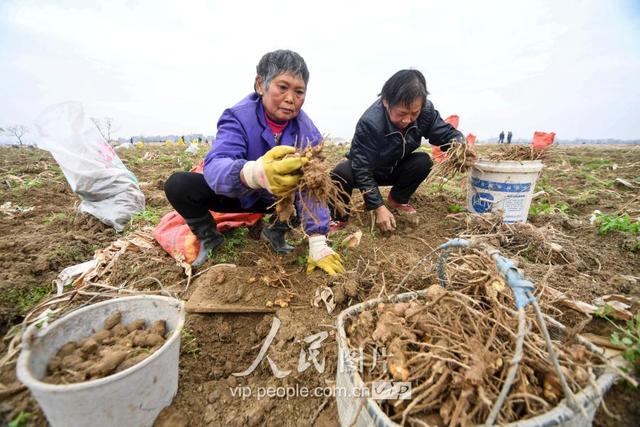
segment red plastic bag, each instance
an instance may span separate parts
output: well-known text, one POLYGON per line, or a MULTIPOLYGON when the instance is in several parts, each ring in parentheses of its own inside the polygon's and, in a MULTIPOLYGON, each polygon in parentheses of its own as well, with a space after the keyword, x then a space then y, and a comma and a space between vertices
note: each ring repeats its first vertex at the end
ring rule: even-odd
MULTIPOLYGON (((163 249, 176 259, 180 258, 190 264, 197 258, 200 246, 198 239, 191 232, 183 217, 175 211, 173 211, 163 216, 153 232, 153 235, 163 249)), ((222 213, 210 211, 216 222, 217 228, 220 232, 239 227, 244 225, 251 226, 258 222, 264 215, 260 213, 222 213)), ((203 173, 203 161, 191 170, 192 172, 203 173)))
POLYGON ((548 133, 537 131, 534 134, 532 144, 534 150, 542 150, 547 148, 553 144, 556 134, 553 132, 548 133))
POLYGON ((190 172, 193 172, 203 174, 203 172, 204 160, 201 160, 199 164, 193 167, 190 172))
POLYGON ((459 121, 460 119, 458 115, 449 115, 444 121, 449 124, 450 124, 455 128, 457 129, 459 126, 459 121))
MULTIPOLYGON (((163 216, 153 232, 153 235, 163 249, 176 259, 181 258, 189 264, 197 258, 200 246, 198 239, 190 230, 184 219, 175 210, 163 216)), ((245 225, 252 226, 263 217, 263 214, 257 213, 220 213, 211 211, 217 225, 217 228, 220 232, 245 225)))
POLYGON ((441 150, 438 146, 432 146, 431 148, 433 160, 438 163, 442 163, 445 159, 446 157, 446 153, 441 150))

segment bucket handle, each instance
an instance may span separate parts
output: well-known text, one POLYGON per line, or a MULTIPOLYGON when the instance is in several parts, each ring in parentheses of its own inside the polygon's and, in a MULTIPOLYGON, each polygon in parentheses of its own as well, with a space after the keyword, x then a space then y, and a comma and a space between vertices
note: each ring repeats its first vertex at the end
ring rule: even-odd
POLYGON ((445 272, 445 262, 448 255, 448 250, 452 248, 476 248, 481 249, 494 260, 499 271, 507 284, 513 291, 517 309, 523 308, 532 301, 529 299, 534 298, 531 293, 534 288, 534 284, 530 281, 524 278, 521 271, 515 267, 512 261, 506 258, 497 249, 489 249, 485 246, 466 239, 457 238, 452 239, 437 248, 444 251, 437 261, 437 270, 440 282, 444 288, 447 284, 445 272))

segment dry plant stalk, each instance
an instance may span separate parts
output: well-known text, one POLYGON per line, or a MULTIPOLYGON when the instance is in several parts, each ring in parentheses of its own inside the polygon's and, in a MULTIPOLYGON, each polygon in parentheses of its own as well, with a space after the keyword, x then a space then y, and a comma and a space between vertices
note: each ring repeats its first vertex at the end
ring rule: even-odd
POLYGON ((533 145, 501 145, 498 150, 490 153, 483 157, 483 159, 494 161, 527 161, 548 159, 551 153, 550 148, 534 149, 533 145))
MULTIPOLYGON (((383 400, 381 406, 391 419, 404 425, 436 425, 463 426, 484 424, 506 379, 514 353, 518 322, 513 295, 496 270, 495 263, 483 252, 473 249, 461 249, 450 253, 446 263, 447 281, 446 289, 436 284, 428 288, 426 300, 384 304, 362 313, 349 324, 347 333, 350 350, 362 350, 362 376, 368 386, 374 381, 410 381, 412 385, 411 400, 383 400)), ((532 310, 527 310, 528 331, 524 344, 524 354, 514 382, 496 420, 496 424, 504 424, 533 417, 551 409, 564 397, 558 378, 549 359, 544 340, 532 310)), ((593 368, 604 360, 581 344, 566 341, 559 345, 557 341, 554 346, 571 389, 575 392, 594 381, 593 368)))
POLYGON ((442 163, 436 163, 433 167, 427 179, 427 185, 439 178, 446 180, 451 179, 460 173, 464 173, 468 168, 466 162, 471 152, 472 152, 476 149, 472 146, 452 139, 450 148, 446 152, 446 156, 442 163))
POLYGON ((294 198, 298 194, 303 211, 317 222, 318 220, 313 212, 313 208, 317 206, 332 206, 339 215, 344 215, 349 211, 349 206, 345 204, 341 196, 345 194, 341 187, 335 184, 331 178, 329 165, 322 153, 324 142, 314 147, 309 145, 304 148, 299 148, 295 155, 307 157, 310 161, 302 167, 302 176, 297 186, 287 194, 278 199, 275 206, 279 221, 286 222, 295 214, 294 198))
MULTIPOLYGON (((284 267, 280 258, 274 253, 269 251, 261 254, 255 254, 257 260, 255 264, 255 274, 249 279, 249 283, 257 281, 267 286, 276 288, 291 289, 294 287, 290 277, 296 274, 296 272, 289 273, 284 267)), ((287 293, 292 294, 291 292, 287 291, 287 293)))

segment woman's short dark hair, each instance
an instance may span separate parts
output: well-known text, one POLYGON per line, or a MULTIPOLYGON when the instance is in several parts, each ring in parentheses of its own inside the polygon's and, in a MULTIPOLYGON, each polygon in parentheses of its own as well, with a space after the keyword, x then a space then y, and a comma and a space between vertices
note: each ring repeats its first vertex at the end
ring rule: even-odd
POLYGON ((408 69, 398 71, 384 83, 381 93, 378 95, 385 99, 391 107, 398 105, 410 105, 415 99, 421 99, 424 107, 429 93, 426 86, 426 80, 422 73, 417 70, 408 69))
POLYGON ((281 74, 285 73, 289 73, 303 80, 306 87, 309 79, 309 72, 306 64, 303 58, 297 53, 290 50, 277 50, 265 54, 260 60, 256 68, 257 75, 260 76, 262 83, 268 88, 272 79, 281 74))

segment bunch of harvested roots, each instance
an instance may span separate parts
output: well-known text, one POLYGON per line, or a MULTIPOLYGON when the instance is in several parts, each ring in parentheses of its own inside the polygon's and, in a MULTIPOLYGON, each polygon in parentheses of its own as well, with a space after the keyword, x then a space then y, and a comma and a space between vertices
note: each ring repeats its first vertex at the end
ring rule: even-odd
POLYGON ((330 176, 329 165, 322 153, 324 143, 313 147, 299 148, 295 155, 307 157, 310 161, 302 167, 302 176, 296 188, 280 198, 275 205, 276 212, 280 221, 286 222, 294 215, 295 211, 294 203, 295 195, 298 194, 303 211, 316 221, 318 220, 313 213, 315 205, 325 206, 329 204, 340 215, 346 214, 348 207, 341 196, 344 192, 341 187, 335 184, 330 176))
POLYGON ((446 155, 443 161, 434 165, 428 178, 426 183, 430 183, 439 178, 448 180, 456 176, 457 174, 465 172, 468 168, 467 159, 471 156, 475 157, 475 148, 468 144, 454 140, 453 139, 450 144, 450 148, 446 151, 446 155))
MULTIPOLYGON (((351 350, 362 350, 362 376, 367 386, 376 381, 408 381, 412 383, 411 398, 407 400, 384 400, 380 405, 391 419, 402 424, 463 426, 483 424, 487 419, 500 393, 515 354, 518 326, 518 319, 513 296, 510 289, 499 276, 492 260, 483 252, 466 249, 449 255, 447 264, 447 288, 435 284, 428 288, 424 300, 407 302, 380 304, 375 309, 362 312, 347 328, 348 342, 351 350)), ((495 421, 500 424, 526 419, 550 410, 564 397, 558 376, 549 357, 543 336, 534 314, 527 309, 523 356, 518 366, 515 378, 495 421)), ((594 363, 605 361, 578 342, 566 342, 561 345, 556 341, 554 345, 563 372, 572 391, 576 392, 594 381, 594 363)))
POLYGON ((483 214, 466 214, 464 218, 466 225, 466 230, 460 236, 488 243, 494 246, 505 249, 510 255, 521 256, 535 263, 554 264, 567 264, 576 262, 584 258, 589 258, 598 261, 591 249, 577 246, 571 238, 550 225, 537 227, 529 223, 503 223, 501 211, 483 214))
POLYGON ((486 155, 482 158, 491 161, 505 161, 509 160, 516 161, 521 161, 540 160, 549 158, 550 153, 550 149, 547 147, 541 149, 539 148, 534 148, 533 145, 501 145, 497 150, 486 155))

